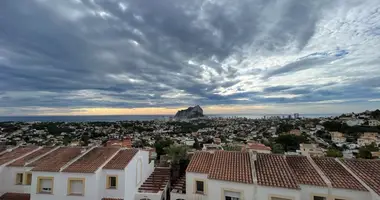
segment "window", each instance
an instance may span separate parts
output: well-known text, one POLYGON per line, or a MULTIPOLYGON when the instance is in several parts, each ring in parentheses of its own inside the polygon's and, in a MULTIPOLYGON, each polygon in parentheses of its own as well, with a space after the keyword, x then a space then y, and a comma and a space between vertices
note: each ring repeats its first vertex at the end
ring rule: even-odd
POLYGON ((344 200, 346 199, 336 198, 334 199, 337 200, 344 200))
POLYGON ((84 195, 85 187, 85 179, 83 178, 69 178, 68 181, 68 195, 84 195))
POLYGON ((118 177, 116 176, 107 176, 107 189, 117 189, 118 179, 118 177))
POLYGON ((22 185, 23 183, 23 173, 17 173, 16 175, 16 179, 15 184, 18 185, 22 185))
POLYGON ((225 200, 240 200, 240 194, 239 192, 225 191, 224 192, 225 200))
POLYGON ((203 195, 204 191, 204 182, 202 181, 196 181, 196 193, 202 193, 203 195))
POLYGON ((32 179, 32 173, 26 173, 26 176, 25 185, 31 185, 32 179))
POLYGON ((326 199, 328 198, 319 196, 315 196, 314 195, 313 200, 328 200, 326 199))
POLYGON ((37 193, 41 193, 52 194, 53 192, 54 178, 52 177, 38 177, 37 180, 37 193))

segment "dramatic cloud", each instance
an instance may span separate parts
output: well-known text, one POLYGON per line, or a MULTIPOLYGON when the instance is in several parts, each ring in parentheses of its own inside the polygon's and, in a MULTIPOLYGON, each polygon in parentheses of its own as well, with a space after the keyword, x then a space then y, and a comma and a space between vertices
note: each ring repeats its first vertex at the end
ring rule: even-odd
POLYGON ((1 0, 0 8, 0 115, 14 115, 47 113, 76 114, 84 109, 99 108, 98 112, 107 113, 107 109, 124 109, 133 114, 133 109, 164 108, 176 108, 199 104, 214 112, 233 112, 229 107, 238 112, 275 113, 296 111, 306 113, 354 111, 379 107, 380 91, 380 8, 379 0, 317 0, 241 0, 237 1, 225 0, 137 0, 1 0))

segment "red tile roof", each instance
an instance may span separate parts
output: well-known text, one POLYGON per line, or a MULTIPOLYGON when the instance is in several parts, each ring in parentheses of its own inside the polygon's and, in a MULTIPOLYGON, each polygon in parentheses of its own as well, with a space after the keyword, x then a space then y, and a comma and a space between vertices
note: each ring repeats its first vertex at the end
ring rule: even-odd
POLYGON ((63 172, 84 173, 92 173, 94 172, 109 159, 120 149, 118 148, 114 148, 98 147, 93 149, 84 155, 76 161, 61 171, 63 172))
POLYGON ((255 163, 256 172, 258 184, 260 185, 274 187, 280 187, 292 189, 299 189, 299 187, 296 180, 295 175, 287 163, 285 158, 283 155, 267 154, 257 154, 257 159, 255 163))
POLYGON ((121 170, 125 168, 135 155, 138 151, 137 149, 125 149, 127 150, 122 150, 118 152, 116 156, 111 159, 103 168, 104 169, 119 169, 121 170))
POLYGON ((253 183, 251 163, 249 157, 249 153, 245 152, 223 151, 216 151, 213 160, 211 164, 209 173, 207 178, 235 182, 245 183, 249 184, 253 183))
POLYGON ((17 148, 12 150, 12 151, 4 153, 0 155, 0 165, 2 165, 13 160, 18 158, 38 148, 39 147, 19 147, 17 148))
POLYGON ((348 172, 344 167, 334 160, 334 158, 321 158, 313 157, 314 162, 315 162, 332 183, 332 187, 337 188, 339 188, 355 190, 367 191, 365 187, 348 172))
POLYGON ((288 164, 293 171, 296 176, 296 179, 298 183, 308 185, 313 185, 318 186, 327 187, 327 185, 317 171, 305 156, 288 156, 287 155, 286 160, 288 164))
POLYGON ((59 172, 61 168, 73 159, 80 155, 82 150, 84 150, 82 148, 72 147, 62 147, 34 162, 26 166, 36 166, 31 170, 34 171, 40 171, 55 172, 59 172))
POLYGON ((24 166, 27 162, 28 162, 50 151, 56 147, 44 147, 26 156, 11 163, 7 166, 20 167, 24 166))
POLYGON ((0 200, 30 200, 30 194, 22 193, 7 193, 3 194, 0 198, 0 200))
POLYGON ((347 159, 342 161, 345 165, 349 167, 354 174, 356 175, 366 184, 373 190, 378 194, 380 195, 380 160, 365 160, 351 159, 347 159))
POLYGON ((192 157, 190 162, 186 170, 187 172, 204 173, 209 173, 210 167, 213 160, 214 155, 208 152, 195 152, 195 153, 192 157))

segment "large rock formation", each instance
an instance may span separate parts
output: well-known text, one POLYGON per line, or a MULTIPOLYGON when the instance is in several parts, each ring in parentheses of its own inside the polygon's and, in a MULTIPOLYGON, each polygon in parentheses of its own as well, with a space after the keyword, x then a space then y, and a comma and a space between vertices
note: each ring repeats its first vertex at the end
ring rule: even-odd
POLYGON ((204 116, 202 108, 198 105, 196 106, 187 108, 186 110, 182 110, 178 111, 174 117, 174 118, 179 119, 188 119, 202 117, 204 116))

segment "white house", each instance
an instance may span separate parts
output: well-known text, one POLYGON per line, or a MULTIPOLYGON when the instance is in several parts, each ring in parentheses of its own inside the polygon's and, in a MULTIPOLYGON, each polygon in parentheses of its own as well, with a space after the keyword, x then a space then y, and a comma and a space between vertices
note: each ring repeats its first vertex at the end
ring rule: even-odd
POLYGON ((61 200, 124 199, 135 199, 138 189, 153 171, 154 167, 154 162, 149 163, 149 152, 135 149, 94 147, 89 149, 74 147, 44 147, 42 148, 33 147, 29 148, 18 148, 12 151, 0 155, 0 176, 1 180, 0 189, 0 199, 29 200, 61 200))
POLYGON ((171 193, 171 200, 284 200, 380 200, 380 189, 378 186, 378 180, 380 180, 380 169, 375 167, 380 165, 380 161, 350 160, 342 160, 331 158, 323 158, 303 156, 287 156, 283 155, 240 152, 216 151, 215 153, 205 152, 196 152, 193 157, 186 171, 186 175, 184 180, 175 185, 171 193), (366 168, 362 167, 367 167, 371 171, 367 177, 365 174, 366 168))
POLYGON ((369 127, 370 126, 380 126, 380 121, 378 120, 368 120, 369 127))
POLYGON ((346 138, 343 133, 339 132, 331 132, 330 135, 331 133, 331 138, 332 142, 337 143, 344 143, 346 140, 346 138))

